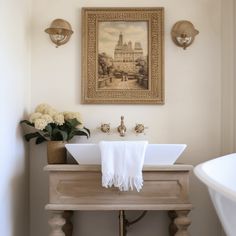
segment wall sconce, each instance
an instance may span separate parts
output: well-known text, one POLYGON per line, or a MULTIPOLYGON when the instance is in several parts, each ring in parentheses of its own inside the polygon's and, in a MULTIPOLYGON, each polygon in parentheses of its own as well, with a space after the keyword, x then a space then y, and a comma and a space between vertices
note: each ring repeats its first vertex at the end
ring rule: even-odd
POLYGON ((172 39, 176 45, 185 49, 190 46, 193 42, 195 37, 199 32, 199 31, 195 29, 193 24, 191 22, 184 20, 176 22, 172 28, 171 33, 172 39))
POLYGON ((57 19, 53 20, 49 28, 48 28, 44 31, 49 34, 51 40, 56 46, 57 47, 64 44, 68 42, 70 38, 73 33, 70 23, 65 20, 61 19, 57 19))

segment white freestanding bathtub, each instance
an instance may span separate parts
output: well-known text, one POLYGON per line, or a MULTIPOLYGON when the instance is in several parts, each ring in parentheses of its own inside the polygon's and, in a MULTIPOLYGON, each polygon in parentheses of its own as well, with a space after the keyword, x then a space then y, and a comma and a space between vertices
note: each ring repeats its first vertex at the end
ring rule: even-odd
POLYGON ((229 155, 223 156, 200 164, 194 168, 194 172, 199 179, 205 184, 207 185, 209 192, 217 213, 225 231, 228 236, 236 236, 236 153, 234 153, 229 155))

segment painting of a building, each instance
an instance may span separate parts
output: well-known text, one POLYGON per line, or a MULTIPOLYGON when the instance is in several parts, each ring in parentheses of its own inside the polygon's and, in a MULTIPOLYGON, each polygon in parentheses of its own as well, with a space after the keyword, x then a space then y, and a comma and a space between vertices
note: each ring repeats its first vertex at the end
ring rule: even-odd
POLYGON ((97 61, 98 59, 97 68, 98 73, 97 80, 97 89, 122 90, 147 90, 149 85, 148 76, 148 25, 146 21, 110 21, 103 22, 101 21, 98 25, 98 52, 97 61))
POLYGON ((120 33, 119 38, 114 50, 114 54, 113 65, 114 69, 119 70, 117 71, 122 71, 127 73, 134 74, 138 72, 138 69, 136 65, 136 60, 143 57, 143 50, 140 42, 134 42, 134 48, 131 41, 127 42, 129 43, 123 42, 123 35, 124 34, 120 33))

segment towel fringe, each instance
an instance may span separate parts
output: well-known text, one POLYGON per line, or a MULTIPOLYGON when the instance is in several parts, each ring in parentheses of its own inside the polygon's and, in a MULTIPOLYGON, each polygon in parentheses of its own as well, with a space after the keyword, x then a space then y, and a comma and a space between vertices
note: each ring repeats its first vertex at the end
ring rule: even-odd
POLYGON ((135 177, 129 176, 124 176, 107 174, 103 174, 102 179, 102 186, 107 188, 110 187, 114 186, 119 188, 120 191, 127 191, 135 189, 133 188, 135 187, 138 192, 142 189, 143 183, 143 179, 142 175, 140 176, 133 176, 135 177))

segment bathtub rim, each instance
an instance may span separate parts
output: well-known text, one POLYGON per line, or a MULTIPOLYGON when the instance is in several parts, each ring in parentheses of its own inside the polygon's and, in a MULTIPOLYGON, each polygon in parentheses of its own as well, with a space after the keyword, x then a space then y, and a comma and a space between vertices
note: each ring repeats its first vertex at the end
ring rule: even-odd
POLYGON ((206 173, 203 168, 210 163, 216 160, 227 158, 232 158, 233 155, 235 159, 236 157, 236 153, 232 153, 232 154, 227 155, 209 160, 200 164, 199 164, 195 167, 194 168, 194 173, 198 178, 200 181, 204 183, 207 187, 212 189, 216 191, 216 192, 233 201, 236 202, 236 192, 232 190, 224 185, 218 182, 212 178, 208 175, 206 173))

